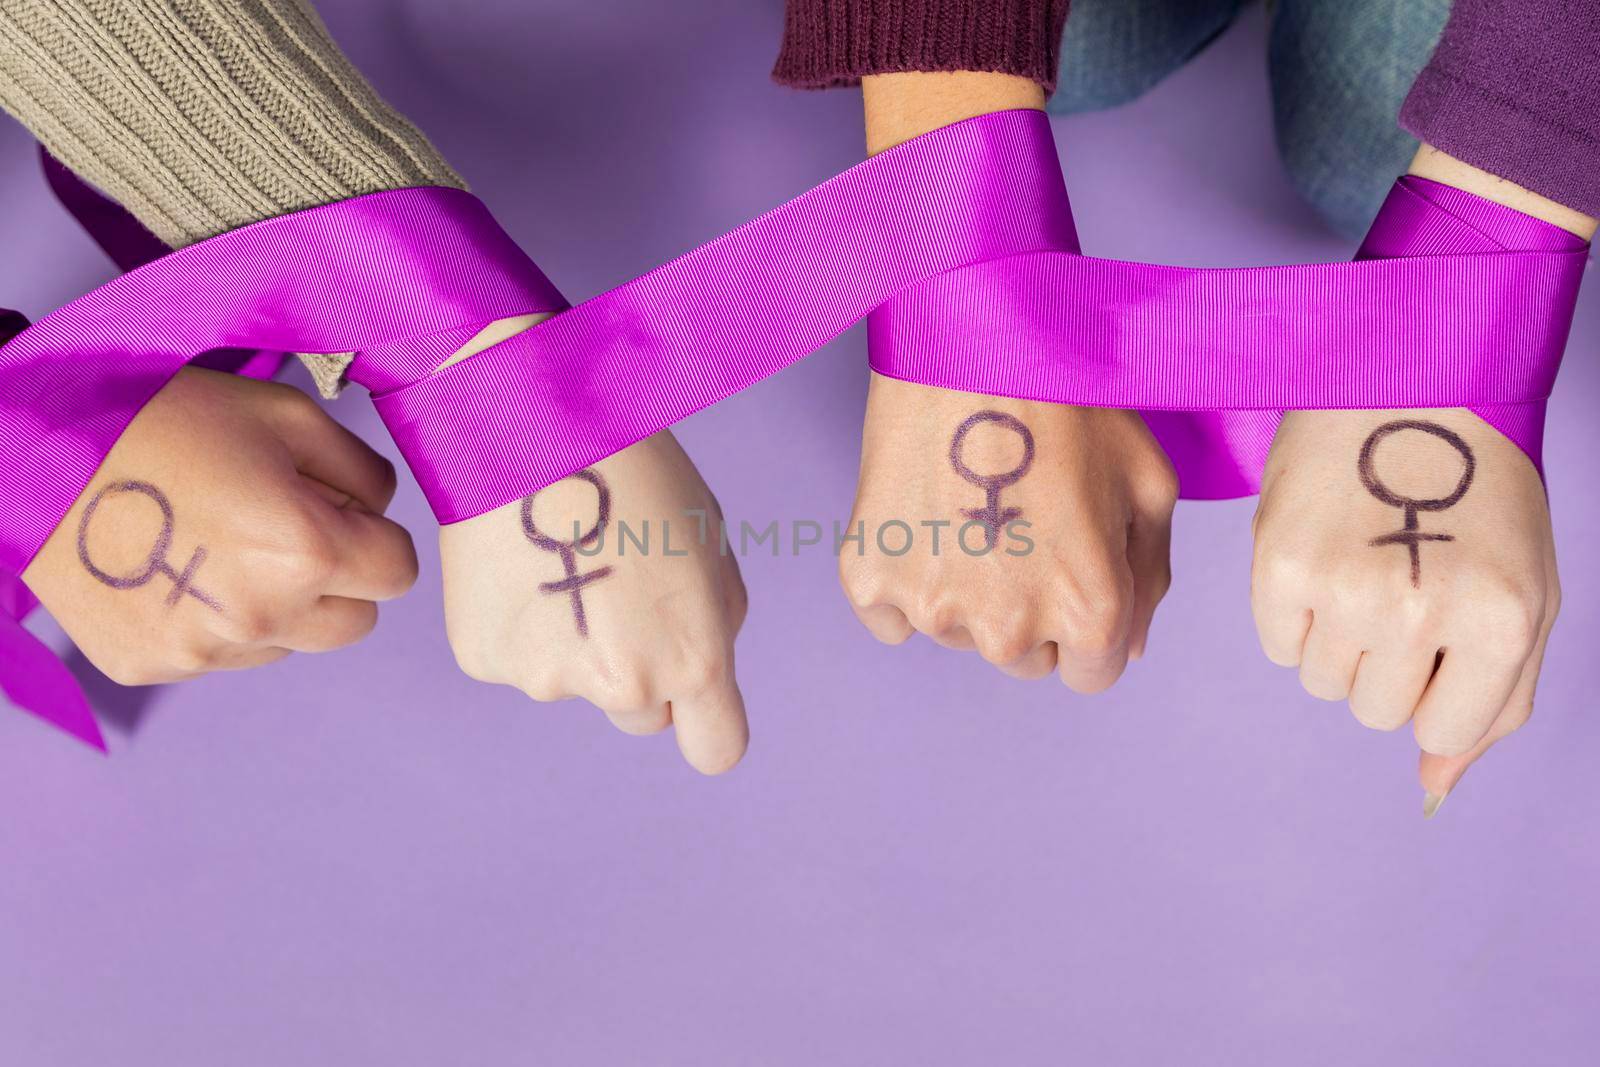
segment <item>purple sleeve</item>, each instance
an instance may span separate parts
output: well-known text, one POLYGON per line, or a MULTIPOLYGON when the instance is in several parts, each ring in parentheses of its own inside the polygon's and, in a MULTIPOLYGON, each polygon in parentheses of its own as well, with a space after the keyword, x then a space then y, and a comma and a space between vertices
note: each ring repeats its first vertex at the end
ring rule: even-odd
POLYGON ((893 72, 966 70, 1005 73, 1030 78, 1050 91, 1055 87, 1060 43, 1070 0, 787 0, 784 42, 772 76, 780 83, 798 88, 824 88, 857 83, 862 75, 893 72))
POLYGON ((1414 84, 1399 117, 1403 128, 1448 154, 1590 216, 1600 216, 1600 4, 1594 0, 1457 0, 1433 57, 1414 84))

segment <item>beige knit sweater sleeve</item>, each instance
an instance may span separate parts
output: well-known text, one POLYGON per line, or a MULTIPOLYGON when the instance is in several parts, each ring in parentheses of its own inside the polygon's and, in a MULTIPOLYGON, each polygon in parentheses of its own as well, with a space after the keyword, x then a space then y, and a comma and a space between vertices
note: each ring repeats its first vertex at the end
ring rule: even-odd
MULTIPOLYGON (((267 217, 371 192, 424 185, 462 186, 461 180, 420 132, 382 100, 339 50, 307 0, 0 0, 0 103, 68 167, 115 199, 165 242, 176 248, 267 217)), ((304 356, 325 394, 335 391, 345 360, 304 356)))

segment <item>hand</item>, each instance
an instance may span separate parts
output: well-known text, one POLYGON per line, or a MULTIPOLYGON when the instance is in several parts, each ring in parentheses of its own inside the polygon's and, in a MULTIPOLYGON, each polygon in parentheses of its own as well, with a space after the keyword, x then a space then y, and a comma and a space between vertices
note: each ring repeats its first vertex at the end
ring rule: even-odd
POLYGON ((1526 454, 1468 411, 1454 409, 1406 411, 1306 411, 1286 415, 1271 450, 1256 516, 1252 600, 1261 643, 1273 663, 1298 668, 1304 689, 1323 700, 1348 701, 1355 718, 1373 729, 1394 730, 1411 722, 1422 751, 1420 774, 1429 815, 1474 760, 1529 719, 1543 653, 1560 601, 1549 513, 1542 483, 1526 454))
POLYGON ((1142 655, 1154 610, 1170 584, 1170 523, 1178 486, 1171 465, 1137 413, 983 397, 873 376, 869 393, 860 481, 849 533, 864 524, 864 540, 841 548, 841 581, 858 617, 877 638, 893 645, 920 631, 946 647, 978 650, 985 659, 1016 677, 1035 678, 1058 670, 1064 683, 1081 693, 1103 690, 1120 676, 1129 658, 1142 655))
POLYGON ((411 586, 418 570, 413 545, 404 529, 381 516, 396 487, 393 466, 329 417, 305 394, 290 387, 190 367, 179 372, 135 418, 22 577, 89 660, 115 681, 128 685, 170 682, 216 670, 255 667, 297 651, 323 651, 354 643, 374 628, 378 601, 396 597, 411 586))
POLYGON ((441 530, 447 628, 452 648, 464 673, 478 680, 515 686, 538 702, 580 697, 598 706, 618 728, 629 734, 653 734, 675 724, 678 745, 693 768, 711 775, 728 770, 740 760, 749 739, 744 704, 734 676, 733 643, 746 614, 747 600, 736 562, 720 548, 721 509, 672 435, 662 432, 527 498, 441 530))

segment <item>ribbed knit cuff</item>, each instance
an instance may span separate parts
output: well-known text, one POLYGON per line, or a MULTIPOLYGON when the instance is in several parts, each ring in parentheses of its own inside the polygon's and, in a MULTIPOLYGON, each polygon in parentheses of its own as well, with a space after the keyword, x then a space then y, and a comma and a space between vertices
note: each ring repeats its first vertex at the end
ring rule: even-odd
POLYGON ((420 132, 384 102, 337 48, 307 0, 0 0, 0 104, 17 117, 64 164, 119 202, 168 245, 182 246, 254 221, 375 191, 421 185, 461 185, 461 180, 420 132))
POLYGON ((1060 43, 1070 0, 787 0, 784 41, 772 76, 779 83, 798 88, 821 88, 857 84, 863 75, 899 72, 984 71, 1029 77, 1050 92, 1055 88, 1060 43))
MULTIPOLYGON (((66 166, 119 202, 165 243, 176 248, 263 219, 376 191, 425 185, 462 186, 461 180, 421 132, 385 103, 339 50, 307 0, 0 0, 0 105, 17 117, 66 166)), ((337 393, 349 355, 302 355, 324 396, 337 393)))
POLYGON ((1600 217, 1600 59, 1600 14, 1588 0, 1550 0, 1528 4, 1517 0, 1457 0, 1433 58, 1415 82, 1401 111, 1400 124, 1413 135, 1454 157, 1592 217, 1600 217))

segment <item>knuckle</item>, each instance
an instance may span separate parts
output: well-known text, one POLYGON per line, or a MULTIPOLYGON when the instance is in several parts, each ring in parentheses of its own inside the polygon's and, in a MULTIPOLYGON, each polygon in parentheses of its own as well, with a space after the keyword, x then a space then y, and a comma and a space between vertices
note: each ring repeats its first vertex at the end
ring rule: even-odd
POLYGON ((1094 660, 1107 658, 1115 652, 1120 643, 1120 634, 1114 627, 1100 624, 1078 626, 1069 635, 1067 644, 1072 654, 1078 658, 1094 660))
POLYGON ((652 702, 650 688, 642 670, 630 667, 608 673, 597 682, 593 703, 609 714, 623 714, 648 708, 652 702))
POLYGON ((1143 500, 1153 510, 1169 513, 1175 508, 1180 488, 1177 473, 1164 454, 1159 454, 1141 479, 1143 500))
MULTIPOLYGON (((554 703, 566 698, 557 678, 546 673, 538 672, 523 679, 515 687, 531 700, 538 703, 554 703)), ((496 679, 484 679, 492 681, 496 679)))
POLYGON ((378 498, 381 510, 386 509, 393 499, 398 487, 398 477, 395 465, 391 460, 379 454, 374 453, 376 460, 380 465, 381 475, 378 487, 378 498))
POLYGON ((482 640, 451 636, 449 643, 455 661, 459 670, 474 681, 491 684, 497 684, 504 681, 504 676, 496 669, 495 660, 482 640))
POLYGON ((313 398, 301 389, 279 382, 262 383, 270 387, 267 394, 279 411, 288 416, 298 419, 325 417, 324 412, 313 398))
POLYGON ((917 615, 916 629, 924 633, 935 636, 949 634, 965 626, 965 613, 961 604, 942 590, 936 590, 923 599, 917 615))
POLYGON ((1073 653, 1083 657, 1100 658, 1110 655, 1119 647, 1125 637, 1131 608, 1128 597, 1118 589, 1103 588, 1098 592, 1081 598, 1071 606, 1068 628, 1067 643, 1073 653))
POLYGON ((1384 618, 1402 638, 1417 639, 1439 632, 1440 627, 1439 606, 1436 598, 1411 586, 1408 580, 1403 587, 1371 595, 1356 613, 1356 617, 1369 619, 1384 618))
POLYGON ((152 684, 157 680, 156 672, 152 670, 146 658, 123 652, 119 652, 94 661, 96 667, 109 679, 120 686, 134 687, 152 684))
POLYGON ((1497 732, 1502 736, 1508 736, 1527 726, 1531 719, 1533 712, 1532 702, 1528 702, 1506 711, 1502 720, 1498 725, 1497 732))
POLYGON ((170 652, 169 661, 174 670, 189 674, 203 673, 210 670, 214 662, 212 651, 195 642, 181 642, 170 652))
POLYGON ((379 612, 377 604, 369 601, 359 601, 351 609, 348 617, 344 621, 336 638, 344 645, 353 644, 363 640, 373 632, 378 622, 379 612))
POLYGON ((396 592, 403 594, 413 588, 420 575, 420 564, 414 543, 407 532, 405 538, 406 550, 401 555, 395 566, 393 586, 396 592))
POLYGON ((974 634, 980 653, 986 661, 996 665, 1007 665, 1021 660, 1031 652, 1034 645, 1028 632, 1013 622, 983 624, 975 629, 974 634))
POLYGON ((217 624, 218 634, 230 643, 241 645, 253 645, 267 642, 278 630, 277 621, 271 613, 258 607, 230 610, 217 624))
POLYGON ((1316 581, 1318 569, 1309 552, 1281 542, 1264 545, 1258 544, 1252 568, 1252 585, 1259 591, 1283 592, 1310 589, 1316 581))
POLYGON ((707 650, 693 650, 685 655, 678 667, 679 687, 690 693, 700 692, 725 682, 728 675, 728 660, 725 655, 707 650))
POLYGON ((883 585, 878 569, 863 561, 845 557, 840 568, 841 585, 850 603, 857 608, 865 608, 875 606, 879 601, 883 585))
POLYGON ((1148 580, 1153 599, 1157 603, 1164 599, 1171 588, 1172 582, 1172 571, 1169 563, 1163 566, 1155 573, 1150 576, 1148 580))
POLYGON ((287 589, 303 592, 313 592, 326 586, 333 570, 331 562, 327 556, 315 551, 280 553, 274 561, 273 573, 278 582, 287 589))
POLYGON ((1498 587, 1483 597, 1478 607, 1479 619, 1484 628, 1504 641, 1514 642, 1525 647, 1531 646, 1536 639, 1542 626, 1545 612, 1545 597, 1543 589, 1531 585, 1521 586, 1507 583, 1498 587))
POLYGON ((330 536, 315 522, 307 518, 294 521, 282 543, 272 552, 270 566, 275 579, 290 588, 298 590, 317 590, 326 586, 334 571, 336 557, 335 546, 330 536))
POLYGON ((749 605, 749 597, 747 589, 742 579, 735 575, 728 594, 728 612, 732 630, 736 633, 740 630, 748 617, 749 605))

